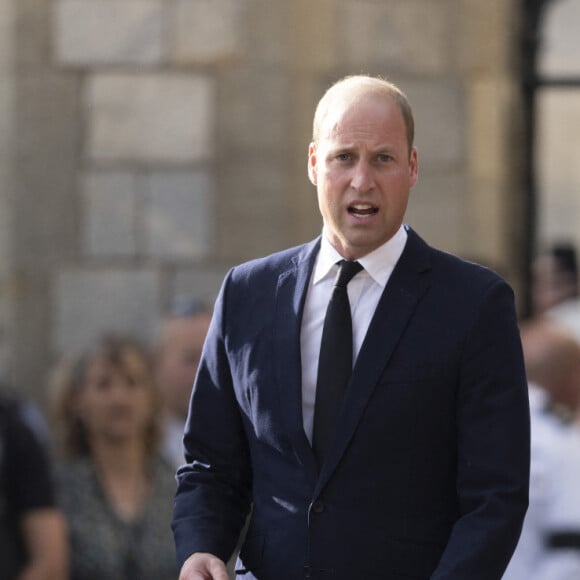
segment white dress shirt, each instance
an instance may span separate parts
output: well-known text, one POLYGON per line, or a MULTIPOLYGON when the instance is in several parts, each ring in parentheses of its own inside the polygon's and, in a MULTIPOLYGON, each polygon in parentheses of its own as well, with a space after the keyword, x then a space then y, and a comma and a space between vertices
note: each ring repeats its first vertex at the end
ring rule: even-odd
MULTIPOLYGON (((301 327, 302 399, 303 422, 306 435, 310 441, 312 437, 318 364, 324 319, 338 268, 335 264, 343 258, 330 243, 323 232, 320 251, 317 257, 307 292, 301 327)), ((357 261, 365 268, 353 277, 347 287, 353 324, 353 360, 355 362, 380 298, 393 271, 404 249, 407 238, 405 227, 401 226, 397 233, 383 245, 357 261)))
POLYGON ((531 445, 530 503, 517 547, 502 580, 571 580, 580 578, 580 551, 576 549, 550 549, 546 543, 550 534, 556 532, 580 531, 580 433, 576 425, 564 423, 546 409, 548 401, 546 391, 535 385, 530 385, 531 445))

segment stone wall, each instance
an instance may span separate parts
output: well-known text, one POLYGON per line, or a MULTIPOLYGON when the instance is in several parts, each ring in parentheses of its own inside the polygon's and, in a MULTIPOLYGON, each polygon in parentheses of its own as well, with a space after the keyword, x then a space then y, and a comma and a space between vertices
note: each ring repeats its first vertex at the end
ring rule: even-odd
POLYGON ((12 304, 11 281, 11 155, 13 98, 14 92, 13 57, 13 10, 12 1, 5 0, 0 3, 0 381, 6 381, 10 364, 11 345, 10 338, 12 325, 11 320, 12 304))
POLYGON ((0 241, 15 298, 11 310, 12 377, 17 385, 39 395, 55 356, 82 347, 96 332, 113 329, 153 340, 159 316, 176 295, 187 293, 213 301, 224 273, 232 264, 312 238, 320 229, 315 192, 306 177, 306 155, 314 106, 327 85, 339 76, 363 71, 385 75, 402 85, 415 107, 421 176, 409 209, 409 220, 430 242, 449 250, 497 264, 518 283, 517 239, 519 227, 511 212, 521 198, 504 158, 517 136, 517 79, 514 75, 516 42, 515 0, 379 0, 17 0, 11 46, 15 67, 14 140, 2 150, 3 161, 10 157, 14 177, 9 240, 0 241))

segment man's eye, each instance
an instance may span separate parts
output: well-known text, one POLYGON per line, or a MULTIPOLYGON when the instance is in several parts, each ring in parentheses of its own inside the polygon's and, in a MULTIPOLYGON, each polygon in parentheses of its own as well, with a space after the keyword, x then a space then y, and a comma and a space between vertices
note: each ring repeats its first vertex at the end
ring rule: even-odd
POLYGON ((391 160, 391 156, 390 156, 386 154, 380 154, 378 157, 379 162, 383 163, 387 162, 391 160))
POLYGON ((337 155, 337 159, 340 161, 348 161, 350 158, 350 154, 346 153, 341 153, 337 155))

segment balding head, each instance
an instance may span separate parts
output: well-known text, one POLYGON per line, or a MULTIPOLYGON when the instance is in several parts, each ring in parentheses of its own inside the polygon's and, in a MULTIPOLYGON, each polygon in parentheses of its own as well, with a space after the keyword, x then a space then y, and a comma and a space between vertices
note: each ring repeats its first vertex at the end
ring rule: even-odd
POLYGON ((355 102, 360 98, 369 96, 394 100, 398 106, 405 125, 408 148, 411 152, 414 140, 414 120, 412 110, 406 95, 394 84, 381 78, 364 75, 356 75, 343 78, 329 88, 318 103, 314 117, 312 142, 317 144, 328 116, 334 110, 339 110, 338 103, 344 101, 355 102))
POLYGON ((546 390, 554 402, 576 412, 580 405, 580 345, 573 336, 554 322, 543 319, 538 319, 522 324, 521 333, 527 377, 530 382, 536 384, 546 390))

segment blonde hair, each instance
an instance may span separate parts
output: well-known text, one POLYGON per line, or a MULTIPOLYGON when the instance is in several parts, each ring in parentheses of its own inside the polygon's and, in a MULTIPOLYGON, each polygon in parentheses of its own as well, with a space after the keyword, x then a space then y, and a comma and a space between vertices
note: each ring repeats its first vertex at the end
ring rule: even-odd
POLYGON ((154 382, 151 359, 147 350, 137 341, 130 338, 113 335, 106 335, 99 338, 83 352, 74 357, 64 357, 55 369, 50 381, 51 401, 51 409, 60 448, 60 454, 65 458, 87 457, 91 455, 90 437, 87 429, 75 408, 76 397, 85 388, 89 367, 96 361, 101 361, 144 384, 151 394, 151 419, 146 431, 144 443, 147 454, 152 456, 157 452, 160 438, 160 426, 154 412, 160 402, 160 393, 154 382))
POLYGON ((329 112, 336 103, 345 98, 356 98, 362 95, 371 95, 393 99, 399 107, 406 130, 409 153, 413 147, 415 127, 413 113, 407 97, 395 84, 380 77, 375 77, 367 75, 353 75, 342 78, 328 89, 320 100, 314 113, 312 141, 317 144, 320 137, 320 130, 329 112))

